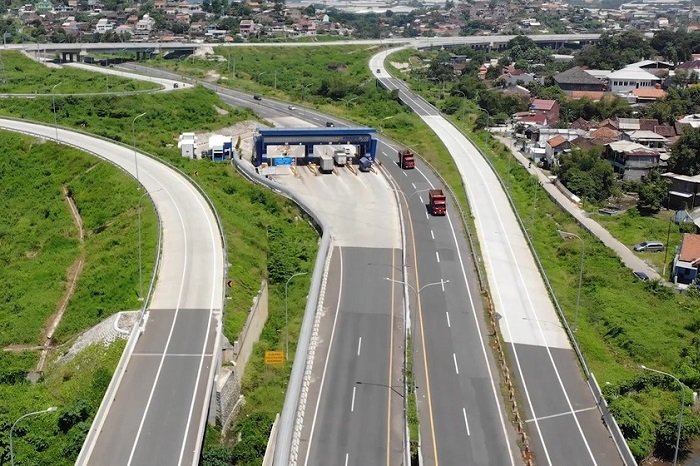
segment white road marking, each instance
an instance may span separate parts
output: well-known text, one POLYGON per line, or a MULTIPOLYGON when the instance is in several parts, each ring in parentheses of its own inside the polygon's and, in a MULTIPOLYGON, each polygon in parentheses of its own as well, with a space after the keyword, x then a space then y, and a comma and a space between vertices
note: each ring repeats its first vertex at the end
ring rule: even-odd
POLYGON ((440 258, 439 253, 438 251, 435 251, 436 259, 438 263, 440 262, 440 258))
POLYGON ((463 413, 466 429, 468 437, 469 435, 470 437, 470 431, 468 422, 467 417, 466 410, 467 409, 463 408, 463 413))
MULTIPOLYGON (((165 353, 165 356, 170 357, 210 357, 214 355, 211 353, 165 353)), ((157 356, 158 357, 163 356, 163 353, 152 353, 143 352, 139 353, 132 353, 132 356, 142 356, 153 357, 157 356)))
POLYGON ((362 341, 362 337, 359 337, 357 351, 357 356, 360 356, 362 341))
POLYGON ((451 324, 450 319, 449 312, 446 311, 446 319, 448 328, 451 328, 451 324))
POLYGON ((591 406, 593 407, 579 409, 577 410, 564 412, 556 414, 545 416, 539 417, 535 419, 528 419, 525 421, 526 423, 554 418, 569 415, 574 415, 578 413, 599 409, 595 406, 591 406))
POLYGON ((415 183, 412 183, 412 186, 414 190, 416 190, 416 186, 415 183))
POLYGON ((419 197, 421 204, 425 204, 425 203, 421 195, 419 195, 419 197))
POLYGON ((404 171, 402 171, 403 175, 407 177, 407 173, 404 171))
POLYGON ((441 286, 443 293, 445 290, 445 282, 441 277, 440 284, 441 282, 441 286))
MULTIPOLYGON (((311 426, 311 432, 309 437, 304 466, 308 466, 309 457, 319 408, 324 386, 325 378, 333 344, 334 336, 339 313, 339 309, 341 301, 343 278, 342 253, 342 249, 339 245, 338 249, 339 253, 340 270, 339 277, 339 288, 337 301, 336 312, 333 322, 329 344, 320 384, 319 392, 311 426)), ((347 463, 347 453, 346 455, 346 465, 347 463)))
POLYGON ((425 212, 426 220, 429 220, 430 218, 427 212, 427 211, 425 212))
POLYGON ((430 233, 431 233, 431 237, 434 241, 435 238, 433 230, 431 228, 430 233))
POLYGON ((349 456, 348 452, 347 454, 346 452, 345 459, 345 466, 348 466, 349 456))
POLYGON ((453 360, 455 368, 456 374, 459 374, 458 363, 457 365, 456 355, 457 354, 453 353, 453 360))
POLYGON ((351 405, 351 412, 354 412, 355 399, 356 393, 356 388, 354 385, 353 390, 351 405))

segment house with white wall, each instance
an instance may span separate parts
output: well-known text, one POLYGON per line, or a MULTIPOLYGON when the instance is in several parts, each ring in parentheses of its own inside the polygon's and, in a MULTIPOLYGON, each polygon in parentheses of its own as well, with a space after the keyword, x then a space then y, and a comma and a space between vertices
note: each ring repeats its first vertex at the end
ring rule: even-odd
POLYGON ((653 74, 640 68, 624 68, 607 75, 609 91, 618 94, 628 94, 635 89, 644 88, 653 88, 661 84, 662 80, 653 74))

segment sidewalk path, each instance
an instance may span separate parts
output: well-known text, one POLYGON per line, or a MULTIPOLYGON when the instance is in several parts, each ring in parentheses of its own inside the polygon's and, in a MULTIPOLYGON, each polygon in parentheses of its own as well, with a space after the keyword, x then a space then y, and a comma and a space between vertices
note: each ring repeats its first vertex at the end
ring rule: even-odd
POLYGON ((609 231, 594 220, 588 217, 586 212, 573 202, 552 183, 544 173, 536 167, 529 165, 529 160, 516 148, 513 140, 496 134, 491 134, 498 140, 508 147, 515 158, 530 174, 536 176, 539 180, 541 185, 553 200, 562 208, 575 218, 578 223, 590 233, 595 236, 609 248, 613 250, 623 263, 627 267, 633 271, 644 271, 652 280, 661 279, 657 271, 633 253, 630 248, 612 236, 609 231))

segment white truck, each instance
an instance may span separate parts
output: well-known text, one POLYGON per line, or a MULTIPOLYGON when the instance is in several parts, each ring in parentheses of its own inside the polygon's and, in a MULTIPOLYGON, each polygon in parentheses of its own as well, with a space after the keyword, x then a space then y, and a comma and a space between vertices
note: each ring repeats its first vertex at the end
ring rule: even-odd
POLYGON ((345 148, 337 150, 336 150, 334 154, 335 164, 339 166, 343 166, 347 164, 347 161, 349 157, 351 157, 350 149, 349 147, 345 147, 345 148))
POLYGON ((328 154, 322 154, 319 159, 319 168, 322 173, 328 173, 332 172, 334 168, 334 164, 333 157, 328 154))

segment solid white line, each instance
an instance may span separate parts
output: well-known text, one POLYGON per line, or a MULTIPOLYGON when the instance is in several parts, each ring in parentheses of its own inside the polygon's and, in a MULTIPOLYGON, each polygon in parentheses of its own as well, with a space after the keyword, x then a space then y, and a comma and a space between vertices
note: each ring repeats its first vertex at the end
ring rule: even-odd
POLYGON ((434 241, 435 238, 433 230, 431 228, 430 233, 431 233, 431 237, 434 241))
POLYGON ((353 389, 351 405, 351 407, 350 411, 353 412, 354 412, 355 399, 356 393, 356 388, 354 385, 353 389))
POLYGON ((470 431, 468 422, 467 417, 466 410, 467 409, 463 408, 463 415, 465 423, 466 431, 467 431, 467 435, 470 436, 470 431))
MULTIPOLYGON (((159 363, 155 378, 151 387, 145 408, 143 410, 141 419, 132 446, 127 463, 127 466, 132 462, 140 437, 157 385, 165 360, 165 355, 172 339, 179 312, 185 285, 186 272, 188 265, 188 255, 185 253, 182 269, 182 274, 175 311, 171 325, 165 345, 165 350, 162 355, 159 363)), ((170 198, 179 218, 183 234, 183 244, 187 244, 187 232, 181 210, 170 192, 166 187, 165 192, 170 198)))
POLYGON ((360 356, 362 341, 362 337, 359 337, 357 351, 357 356, 360 356))
MULTIPOLYGON (((569 415, 574 415, 577 413, 579 413, 598 409, 596 405, 592 407, 579 409, 574 411, 569 411, 551 415, 540 417, 536 419, 538 421, 569 415)), ((528 419, 524 422, 534 422, 535 419, 528 419)))
POLYGON ((439 252, 437 251, 435 251, 436 259, 438 263, 440 263, 440 259, 439 252))
POLYGON ((456 355, 457 354, 453 353, 453 360, 455 368, 456 374, 459 374, 458 363, 457 365, 456 355))
MULTIPOLYGON (((452 233, 452 237, 456 248, 463 279, 466 287, 472 314, 477 332, 483 356, 491 385, 492 391, 499 415, 499 418, 501 422, 502 430, 508 448, 507 449, 512 466, 516 464, 511 450, 509 433, 504 418, 499 392, 496 385, 488 358, 486 347, 477 315, 471 290, 466 275, 466 271, 463 260, 461 251, 458 244, 455 229, 448 214, 447 219, 452 233)), ((434 190, 434 186, 420 168, 416 167, 418 171, 430 185, 434 190)))
MULTIPOLYGON (((204 356, 206 357, 210 357, 214 354, 210 353, 165 353, 165 357, 200 357, 204 356)), ((157 356, 159 357, 163 355, 163 353, 152 353, 143 352, 139 353, 132 353, 132 356, 141 356, 152 357, 157 356)))
POLYGON ((425 214, 426 220, 429 220, 430 218, 426 210, 425 214))
POLYGON ((425 204, 425 203, 421 195, 419 195, 419 197, 421 204, 425 204))
POLYGON ((345 466, 348 466, 349 455, 350 454, 346 453, 345 458, 345 466))
POLYGON ((450 319, 449 312, 446 311, 446 319, 448 328, 451 328, 451 324, 450 319))
MULTIPOLYGON (((336 314, 335 314, 327 353, 320 384, 319 392, 312 422, 310 435, 309 437, 304 466, 308 465, 310 451, 314 434, 316 421, 324 386, 325 378, 330 357, 339 311, 342 293, 343 278, 342 255, 342 246, 338 247, 340 265, 339 282, 340 283, 339 287, 336 310, 336 314)), ((347 463, 347 453, 346 455, 346 465, 347 463)))

